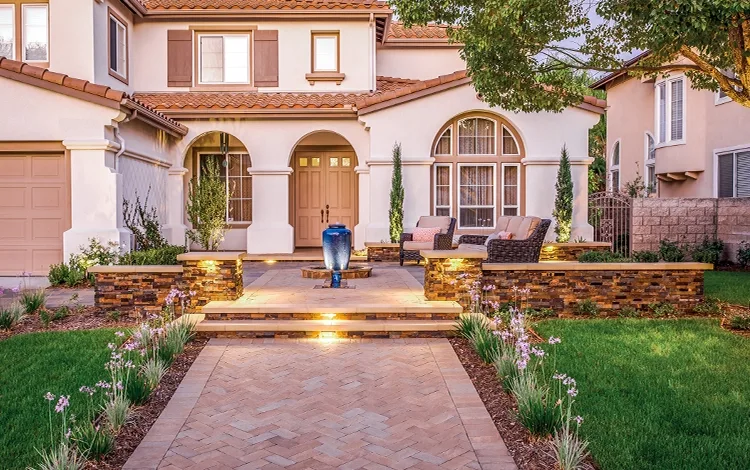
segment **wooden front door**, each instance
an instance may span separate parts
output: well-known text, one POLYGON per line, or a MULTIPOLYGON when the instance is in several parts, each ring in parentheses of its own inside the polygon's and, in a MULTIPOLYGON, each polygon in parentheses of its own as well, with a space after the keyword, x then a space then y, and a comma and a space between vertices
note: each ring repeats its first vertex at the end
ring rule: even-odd
POLYGON ((341 223, 352 229, 355 223, 356 205, 355 176, 354 169, 355 157, 352 151, 296 151, 295 156, 295 186, 296 190, 295 225, 296 247, 320 247, 322 243, 322 232, 329 224, 341 223))

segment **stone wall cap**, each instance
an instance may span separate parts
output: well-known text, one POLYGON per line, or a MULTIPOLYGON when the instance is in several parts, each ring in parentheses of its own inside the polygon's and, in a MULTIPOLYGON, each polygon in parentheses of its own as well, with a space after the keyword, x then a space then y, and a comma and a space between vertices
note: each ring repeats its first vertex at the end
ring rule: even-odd
POLYGON ((175 273, 183 273, 183 267, 178 265, 117 265, 107 266, 97 265, 89 268, 87 272, 94 273, 175 273))
POLYGON ((560 261, 545 261, 537 263, 483 263, 482 268, 485 271, 658 271, 713 270, 712 264, 690 262, 674 263, 668 263, 664 262, 656 263, 587 263, 560 261))
POLYGON ((563 243, 553 242, 548 242, 550 243, 544 242, 543 247, 578 247, 611 247, 611 242, 584 242, 580 243, 574 242, 563 243))
POLYGON ((421 250, 420 254, 423 258, 428 259, 487 259, 488 257, 486 252, 478 250, 465 250, 467 249, 460 250, 421 250))
POLYGON ((246 256, 247 252, 189 252, 177 256, 177 261, 222 261, 242 259, 246 256))
POLYGON ((398 243, 384 242, 365 242, 365 247, 372 248, 400 248, 400 244, 398 243))

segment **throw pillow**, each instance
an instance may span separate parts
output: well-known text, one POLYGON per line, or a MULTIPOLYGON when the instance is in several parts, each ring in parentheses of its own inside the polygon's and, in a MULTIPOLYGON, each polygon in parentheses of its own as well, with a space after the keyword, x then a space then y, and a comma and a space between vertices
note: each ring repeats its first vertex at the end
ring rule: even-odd
POLYGON ((441 231, 440 227, 436 227, 424 228, 416 227, 412 233, 412 240, 415 242, 433 242, 435 235, 440 233, 441 231))
POLYGON ((491 240, 495 239, 508 240, 512 239, 512 232, 500 231, 489 235, 485 242, 485 246, 489 246, 491 240))

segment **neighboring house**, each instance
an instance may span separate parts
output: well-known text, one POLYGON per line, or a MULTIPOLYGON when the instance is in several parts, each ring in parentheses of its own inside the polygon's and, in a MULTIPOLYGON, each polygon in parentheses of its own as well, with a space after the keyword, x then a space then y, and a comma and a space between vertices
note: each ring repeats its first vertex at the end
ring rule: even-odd
MULTIPOLYGON (((608 190, 625 191, 627 183, 641 176, 649 192, 657 197, 685 197, 700 198, 723 197, 750 197, 750 110, 732 101, 722 93, 693 89, 688 78, 682 73, 673 73, 655 80, 642 80, 620 72, 607 75, 591 87, 607 91, 607 144, 608 190)), ((643 53, 625 65, 633 65, 648 53, 643 53)))
POLYGON ((588 129, 597 122, 605 103, 592 97, 559 113, 513 113, 487 106, 472 88, 457 46, 448 43, 445 27, 406 28, 393 20, 387 4, 371 0, 135 0, 0 0, 0 119, 0 274, 46 273, 49 264, 61 261, 92 237, 130 245, 130 234, 123 224, 122 201, 149 194, 171 243, 184 244, 187 231, 185 209, 189 183, 211 159, 220 160, 225 168, 229 202, 227 235, 221 249, 265 253, 290 253, 297 247, 317 247, 326 223, 342 222, 353 228, 355 246, 389 238, 388 212, 392 146, 399 141, 403 147, 406 227, 413 226, 422 214, 448 214, 458 218, 458 233, 488 232, 500 215, 551 216, 560 150, 566 144, 571 153, 575 186, 574 236, 592 236, 587 220, 588 129))

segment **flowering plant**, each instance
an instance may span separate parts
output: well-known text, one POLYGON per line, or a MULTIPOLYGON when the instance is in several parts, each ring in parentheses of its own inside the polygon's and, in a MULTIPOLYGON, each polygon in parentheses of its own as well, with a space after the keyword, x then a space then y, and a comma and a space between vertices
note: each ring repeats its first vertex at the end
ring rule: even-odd
POLYGON ((172 288, 165 299, 165 305, 166 303, 165 311, 167 318, 164 319, 167 323, 172 321, 176 316, 176 305, 179 305, 180 309, 180 315, 185 315, 186 307, 189 305, 190 299, 196 295, 196 291, 182 291, 176 288, 172 288))

